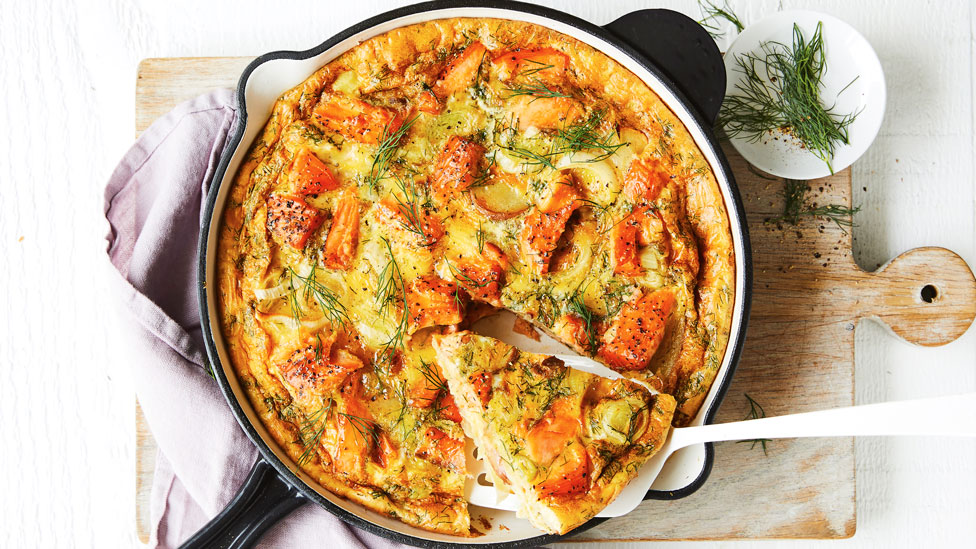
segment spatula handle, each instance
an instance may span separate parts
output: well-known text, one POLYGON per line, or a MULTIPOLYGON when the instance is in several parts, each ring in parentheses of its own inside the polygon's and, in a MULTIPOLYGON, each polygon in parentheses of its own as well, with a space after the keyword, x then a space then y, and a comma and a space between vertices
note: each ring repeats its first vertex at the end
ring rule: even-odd
POLYGON ((941 436, 976 436, 976 392, 961 395, 874 404, 720 424, 674 430, 671 443, 676 448, 698 443, 737 440, 807 437, 851 436, 932 435, 941 436))

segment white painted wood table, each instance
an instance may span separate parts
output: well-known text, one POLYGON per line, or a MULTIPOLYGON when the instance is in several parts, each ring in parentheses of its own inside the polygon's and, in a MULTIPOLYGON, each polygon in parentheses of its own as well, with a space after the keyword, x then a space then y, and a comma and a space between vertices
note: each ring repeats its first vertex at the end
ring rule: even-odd
MULTIPOLYGON (((146 57, 255 55, 272 49, 305 49, 347 25, 395 6, 393 2, 336 3, 306 0, 272 14, 257 0, 232 2, 97 0, 34 2, 14 0, 0 11, 0 80, 4 87, 0 114, 0 302, 0 458, 0 547, 121 547, 137 545, 133 514, 134 454, 133 395, 126 364, 111 337, 116 320, 107 301, 102 189, 115 163, 132 141, 134 73, 139 60, 146 57)), ((976 6, 965 0, 921 4, 908 0, 856 3, 841 1, 730 2, 746 23, 782 7, 808 7, 834 14, 860 30, 877 50, 887 76, 889 100, 885 123, 876 144, 854 167, 854 202, 863 207, 854 230, 856 258, 869 271, 908 248, 926 245, 946 246, 976 265, 976 159, 974 61, 976 57, 976 6)), ((857 441, 858 530, 852 539, 838 543, 860 547, 972 546, 976 531, 976 442, 946 439, 862 439, 857 441)), ((865 403, 976 390, 976 329, 946 347, 926 349, 906 345, 870 321, 857 326, 856 401, 865 403)), ((696 16, 693 0, 572 2, 555 6, 600 24, 639 7, 665 6, 696 16)), ((818 542, 783 542, 775 545, 814 545, 818 542)))

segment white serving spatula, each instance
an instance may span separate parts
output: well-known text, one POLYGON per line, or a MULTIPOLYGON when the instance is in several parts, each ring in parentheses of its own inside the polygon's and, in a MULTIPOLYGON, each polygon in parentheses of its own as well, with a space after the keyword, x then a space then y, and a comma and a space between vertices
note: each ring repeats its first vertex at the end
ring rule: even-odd
MULTIPOLYGON (((670 455, 683 447, 708 442, 742 440, 809 437, 924 435, 949 436, 976 436, 976 392, 961 395, 857 406, 737 422, 672 429, 664 446, 641 469, 637 477, 632 480, 612 503, 596 516, 615 517, 628 513, 640 504, 670 455)), ((498 493, 482 473, 487 471, 487 463, 476 458, 476 453, 469 451, 467 465, 474 478, 468 478, 465 493, 469 503, 479 506, 514 511, 518 508, 515 496, 510 495, 499 500, 498 493)), ((585 357, 559 355, 568 366, 612 378, 622 376, 585 357)))
MULTIPOLYGON (((701 443, 736 440, 844 436, 884 436, 907 435, 976 436, 976 393, 961 395, 859 406, 728 423, 672 429, 663 447, 641 469, 638 475, 624 489, 613 502, 596 516, 614 517, 626 514, 639 505, 671 455, 679 449, 701 443)), ((525 351, 549 354, 562 360, 569 367, 611 379, 625 377, 588 357, 564 354, 572 350, 544 335, 539 342, 513 332, 514 315, 504 312, 480 320, 472 328, 476 333, 497 338, 525 351)), ((499 500, 499 493, 489 480, 488 465, 478 457, 474 444, 469 440, 466 446, 466 463, 469 474, 464 492, 469 503, 483 507, 514 511, 518 508, 515 496, 509 495, 499 500)))

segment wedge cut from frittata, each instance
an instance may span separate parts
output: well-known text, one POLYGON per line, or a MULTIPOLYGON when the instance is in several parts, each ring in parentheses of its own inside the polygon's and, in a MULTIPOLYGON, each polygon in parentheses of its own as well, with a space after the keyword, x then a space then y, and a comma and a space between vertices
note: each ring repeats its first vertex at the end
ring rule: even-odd
POLYGON ((668 394, 655 394, 631 380, 605 378, 570 368, 555 357, 525 352, 497 340, 468 332, 460 332, 433 338, 439 364, 460 411, 464 431, 476 444, 496 478, 517 497, 521 507, 517 513, 545 532, 563 534, 588 521, 608 505, 637 474, 641 466, 660 449, 667 436, 676 401, 668 394))

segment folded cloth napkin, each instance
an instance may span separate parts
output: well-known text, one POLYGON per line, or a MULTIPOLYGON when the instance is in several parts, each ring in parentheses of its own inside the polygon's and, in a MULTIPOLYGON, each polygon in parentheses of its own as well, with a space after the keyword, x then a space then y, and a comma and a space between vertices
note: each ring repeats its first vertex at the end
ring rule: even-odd
MULTIPOLYGON (((135 355, 130 358, 137 397, 159 447, 151 503, 151 546, 175 548, 219 512, 232 498, 258 456, 256 450, 237 424, 213 379, 204 370, 205 358, 196 294, 197 241, 201 219, 201 209, 212 177, 237 118, 235 98, 230 90, 218 90, 184 103, 154 123, 127 152, 112 175, 106 189, 105 215, 109 223, 108 256, 119 274, 114 287, 131 332, 123 335, 135 355)), ((385 547, 393 545, 381 538, 347 525, 316 505, 304 505, 269 531, 259 545, 263 547, 301 547, 326 543, 331 547, 385 547)))

